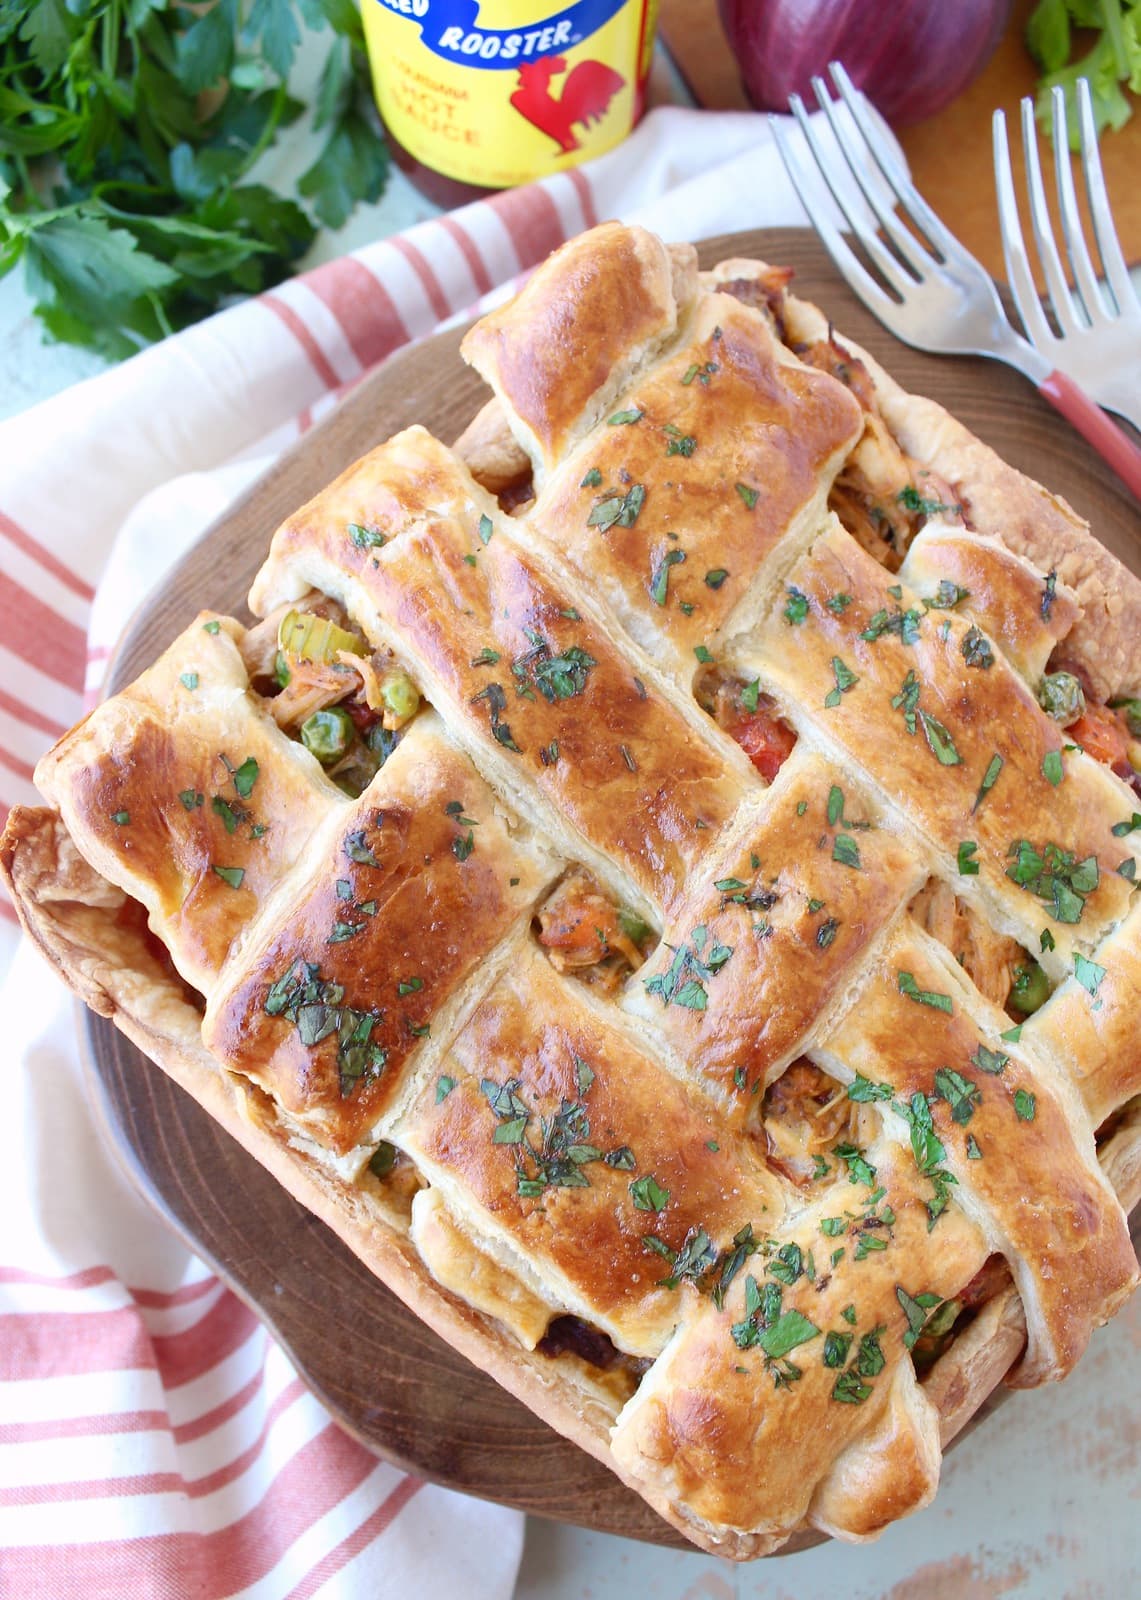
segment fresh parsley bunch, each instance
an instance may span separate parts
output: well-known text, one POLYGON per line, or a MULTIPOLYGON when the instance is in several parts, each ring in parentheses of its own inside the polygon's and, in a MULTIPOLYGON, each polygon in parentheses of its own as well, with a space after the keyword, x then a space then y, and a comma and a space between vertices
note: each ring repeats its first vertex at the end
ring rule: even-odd
POLYGON ((340 227, 360 199, 375 200, 384 187, 389 161, 371 105, 360 16, 352 0, 109 0, 0 0, 0 276, 23 260, 28 287, 47 335, 117 358, 207 315, 232 296, 259 292, 284 278, 314 239, 316 222, 340 227), (287 79, 302 37, 302 22, 323 40, 333 35, 314 99, 314 126, 327 134, 320 155, 296 185, 307 207, 260 184, 243 182, 255 161, 305 108, 287 92, 287 79))
POLYGON ((1075 150, 1080 148, 1075 85, 1082 76, 1089 80, 1093 110, 1098 134, 1106 127, 1118 129, 1128 121, 1133 112, 1123 86, 1141 94, 1141 0, 1039 0, 1027 23, 1026 40, 1029 51, 1045 74, 1038 84, 1037 117, 1048 132, 1051 124, 1050 90, 1057 84, 1065 91, 1070 144, 1075 150), (1097 30, 1098 36, 1089 52, 1071 64, 1072 28, 1097 30))

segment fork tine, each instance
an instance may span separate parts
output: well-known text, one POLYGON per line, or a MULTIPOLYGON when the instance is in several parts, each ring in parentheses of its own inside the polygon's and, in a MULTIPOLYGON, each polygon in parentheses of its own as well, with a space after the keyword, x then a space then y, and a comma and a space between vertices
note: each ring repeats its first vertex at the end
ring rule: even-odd
POLYGON ((1032 100, 1025 98, 1021 104, 1022 141, 1025 159, 1032 228, 1038 257, 1044 272, 1050 301, 1063 335, 1073 335, 1081 332, 1084 325, 1076 313, 1072 294, 1064 274, 1048 211, 1040 163, 1032 100))
POLYGON ((947 262, 976 262, 924 200, 901 169, 896 158, 867 112, 860 96, 843 65, 832 61, 829 70, 836 87, 870 149, 882 174, 894 193, 904 213, 917 224, 947 262))
POLYGON ((834 200, 847 222, 851 232, 858 240, 885 280, 901 298, 915 285, 915 280, 903 272, 894 258, 851 204, 846 185, 839 178, 840 171, 848 169, 848 163, 842 154, 838 160, 824 151, 799 95, 793 93, 789 100, 789 108, 799 125, 818 168, 834 200))
POLYGON ((1088 80, 1082 79, 1078 82, 1079 128, 1084 177, 1097 246, 1119 313, 1123 315, 1141 313, 1141 306, 1126 267, 1113 223, 1099 155, 1088 80))
POLYGON ((1019 214, 1011 164, 1005 113, 1000 108, 993 114, 992 127, 996 187, 1006 275, 1027 335, 1039 348, 1048 349, 1055 341, 1055 336, 1044 314, 1033 278, 1019 214))
POLYGON ((1071 268, 1080 291, 1087 315, 1091 322, 1107 322, 1106 308, 1089 253, 1078 208, 1069 151, 1065 96, 1063 89, 1056 84, 1052 90, 1052 131, 1056 184, 1062 221, 1063 238, 1071 268))
POLYGON ((839 103, 833 98, 822 78, 815 76, 810 80, 819 105, 824 112, 847 165, 869 207, 874 213, 885 235, 918 279, 922 279, 936 263, 907 229, 901 225, 894 213, 883 204, 873 185, 868 182, 865 164, 852 158, 851 135, 842 128, 837 112, 839 103))
POLYGON ((898 309, 897 304, 867 272, 830 219, 826 205, 818 202, 822 199, 818 173, 815 180, 810 180, 805 173, 782 119, 770 114, 769 123, 780 155, 791 183, 834 263, 859 299, 876 315, 890 325, 893 313, 898 309))

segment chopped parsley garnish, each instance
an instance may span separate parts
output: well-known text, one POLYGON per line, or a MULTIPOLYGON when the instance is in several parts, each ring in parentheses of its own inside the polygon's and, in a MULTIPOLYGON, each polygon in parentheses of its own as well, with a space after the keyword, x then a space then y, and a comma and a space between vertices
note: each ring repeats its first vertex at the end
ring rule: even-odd
POLYGON ((1141 813, 1133 812, 1129 821, 1124 821, 1114 824, 1111 831, 1115 837, 1123 837, 1134 831, 1141 831, 1141 813))
POLYGON ((485 514, 481 514, 478 525, 478 535, 482 544, 486 547, 493 535, 494 531, 494 526, 489 516, 485 514))
POLYGON ((326 943, 333 944, 344 942, 363 931, 366 925, 365 923, 352 923, 340 921, 334 924, 326 943))
POLYGON ((1044 590, 1040 605, 1040 613, 1043 621, 1049 621, 1056 596, 1057 571, 1052 569, 1045 579, 1044 590))
POLYGON ((868 642, 874 642, 886 633, 896 634, 904 645, 913 645, 919 641, 921 614, 913 608, 903 611, 897 607, 893 613, 881 608, 874 613, 858 636, 868 642))
POLYGON ((989 669, 994 663, 994 654, 991 646, 985 635, 973 624, 962 637, 961 652, 967 665, 972 668, 989 669))
POLYGON ((847 1359, 853 1335, 830 1331, 826 1334, 823 1355, 823 1363, 825 1367, 833 1369, 843 1367, 847 1359))
POLYGON ((686 553, 679 549, 671 549, 666 551, 652 568, 650 586, 650 595, 655 604, 661 607, 666 606, 668 594, 669 572, 671 567, 683 563, 686 559, 686 553))
POLYGON ((516 753, 520 753, 519 748, 514 739, 509 725, 502 720, 502 713, 506 707, 506 697, 500 683, 494 683, 470 698, 473 705, 480 700, 487 700, 489 709, 491 732, 496 741, 506 748, 516 753))
POLYGON ((699 663, 706 664, 710 664, 714 662, 714 657, 707 647, 703 643, 694 647, 694 654, 699 663))
POLYGON ((1106 975, 1107 969, 1079 953, 1075 953, 1074 962, 1074 971, 1077 981, 1091 996, 1096 998, 1101 983, 1106 975))
POLYGON ((259 765, 256 759, 251 756, 246 758, 238 768, 231 770, 231 777, 236 791, 243 800, 249 798, 259 775, 259 765))
POLYGON ((614 413, 607 420, 609 426, 626 425, 635 424, 641 421, 644 413, 641 409, 631 408, 614 413))
POLYGON ((968 597, 969 591, 948 579, 941 579, 935 595, 929 598, 924 598, 923 603, 926 609, 939 609, 952 610, 968 597))
POLYGON ((1115 870, 1122 877, 1131 882, 1136 882, 1136 862, 1134 858, 1130 857, 1123 860, 1115 870))
POLYGON ((1050 751, 1042 758, 1041 769, 1046 779, 1053 787, 1057 787, 1063 780, 1063 765, 1060 751, 1050 751))
POLYGON ((703 386, 707 386, 711 375, 715 374, 719 369, 716 363, 710 361, 700 365, 696 363, 690 365, 680 380, 683 386, 689 386, 697 378, 703 386))
POLYGON ((421 991, 423 987, 423 979, 417 975, 407 979, 398 981, 397 988, 397 994, 401 997, 421 991))
POLYGON ((611 495, 597 502, 593 507, 587 519, 587 525, 595 527, 604 532, 614 526, 629 528, 633 526, 645 502, 646 492, 644 485, 634 484, 622 495, 611 495))
POLYGON ((575 1057, 576 1075, 580 1099, 562 1098, 559 1110, 550 1116, 540 1115, 537 1144, 528 1131, 535 1115, 520 1097, 520 1079, 511 1078, 501 1085, 487 1077, 479 1085, 497 1120, 492 1143, 513 1147, 517 1193, 524 1198, 538 1198, 547 1187, 589 1187, 589 1180, 582 1168, 594 1162, 625 1166, 613 1157, 628 1155, 625 1147, 608 1155, 589 1142, 591 1129, 585 1101, 595 1077, 586 1063, 575 1057))
POLYGON ((867 1400, 873 1392, 872 1386, 861 1381, 854 1369, 850 1368, 839 1375, 831 1393, 831 1399, 843 1403, 860 1404, 867 1400))
MULTIPOLYGON (((525 629, 532 648, 512 661, 516 692, 524 697, 534 697, 528 693, 532 683, 549 703, 572 698, 585 690, 591 669, 597 665, 597 661, 578 645, 570 646, 557 655, 553 655, 549 644, 541 634, 531 629, 525 629)), ((487 690, 482 693, 493 701, 487 690)), ((500 743, 505 742, 496 731, 500 743)))
POLYGON ((895 1107, 909 1124, 912 1153, 919 1173, 933 1183, 934 1194, 927 1204, 929 1232, 950 1202, 950 1189, 958 1183, 954 1176, 939 1165, 945 1157, 945 1148, 935 1132, 928 1097, 917 1091, 906 1105, 895 1102, 895 1107))
POLYGON ((214 865, 211 870, 230 887, 235 890, 241 887, 245 873, 244 869, 214 865))
POLYGON ((860 1184, 870 1189, 876 1188, 876 1169, 867 1161, 858 1147, 849 1143, 843 1143, 833 1148, 832 1152, 847 1168, 849 1183, 860 1184))
POLYGON ((839 656, 832 656, 831 661, 835 687, 825 695, 824 704, 826 708, 831 708, 839 705, 843 694, 849 692, 859 680, 858 675, 852 672, 839 656))
POLYGON ((1034 1094, 1024 1089, 1020 1088, 1015 1091, 1013 1099, 1014 1107, 1017 1116, 1021 1121, 1030 1122, 1034 1120, 1036 1112, 1036 1098, 1034 1094))
POLYGON ((850 835, 843 833, 838 833, 834 841, 832 855, 833 860, 854 869, 861 870, 861 861, 857 843, 850 835))
POLYGON ((948 1103, 953 1121, 965 1127, 970 1121, 979 1098, 978 1086, 953 1069, 943 1067, 936 1070, 934 1080, 936 1096, 948 1103))
POLYGON ((178 797, 185 809, 189 811, 202 806, 204 802, 204 794, 192 788, 180 791, 178 797))
POLYGON ((239 825, 245 818, 246 814, 242 808, 235 808, 221 796, 215 794, 212 798, 212 810, 223 822, 227 834, 233 835, 239 825))
POLYGON ((199 686, 199 676, 197 672, 187 672, 180 674, 179 680, 186 689, 190 691, 196 690, 199 686))
POLYGON ((750 510, 755 507, 760 491, 740 482, 736 482, 735 488, 746 508, 750 510))
POLYGON ((977 1160, 982 1159, 982 1151, 977 1141, 973 1135, 968 1135, 966 1142, 966 1151, 967 1159, 972 1160, 977 1160))
POLYGON ((1097 857, 1092 855, 1079 862, 1075 860, 1074 854, 1049 841, 1038 850, 1025 839, 1013 841, 1008 850, 1011 861, 1006 874, 1015 883, 1048 904, 1056 921, 1067 924, 1078 924, 1084 911, 1085 898, 1097 889, 1100 879, 1097 857))
POLYGON ((807 596, 795 586, 791 585, 786 589, 789 597, 782 614, 790 625, 800 625, 805 621, 809 613, 809 601, 807 596))
POLYGON ((1000 1033, 999 1037, 1005 1042, 1017 1043, 1020 1039, 1022 1030, 1022 1025, 1020 1022, 1011 1028, 1000 1033))
POLYGON ((852 602, 852 596, 844 592, 840 592, 829 597, 825 603, 827 609, 834 615, 841 615, 852 602))
POLYGON ((938 1294, 928 1291, 912 1297, 901 1285, 896 1286, 896 1295, 909 1325, 902 1338, 903 1347, 911 1351, 921 1336, 947 1331, 940 1325, 946 1319, 941 1307, 953 1308, 956 1315, 959 1308, 956 1302, 944 1302, 938 1294))
POLYGON ((117 826, 126 826, 130 824, 130 813, 126 810, 119 810, 111 814, 111 819, 117 826))
POLYGON ((938 719, 919 707, 920 685, 914 670, 909 670, 898 693, 891 698, 892 708, 902 711, 907 732, 914 735, 921 726, 929 748, 943 766, 961 764, 961 758, 947 729, 938 719))
POLYGON ((357 830, 346 835, 342 848, 345 855, 351 860, 359 864, 375 867, 380 865, 366 839, 366 834, 364 830, 357 830))
POLYGON ((579 484, 581 488, 596 487, 601 485, 602 477, 600 470, 596 467, 591 467, 579 484))
POLYGON ((978 862, 973 859, 977 852, 978 846, 975 841, 961 841, 958 846, 957 865, 959 875, 970 876, 978 875, 980 870, 978 862))
POLYGON ((659 1255, 670 1264, 671 1270, 668 1276, 658 1281, 660 1286, 674 1290, 683 1278, 697 1280, 717 1261, 717 1251, 705 1229, 700 1227, 694 1227, 689 1230, 680 1249, 676 1251, 655 1235, 642 1235, 642 1243, 645 1248, 659 1255))
POLYGON ((816 932, 816 944, 821 949, 827 949, 834 941, 840 925, 838 920, 834 918, 829 918, 822 923, 816 932))
POLYGON ((1056 942, 1052 934, 1049 929, 1042 929, 1040 936, 1040 951, 1044 952, 1049 951, 1053 951, 1056 947, 1056 942))
POLYGON ((740 698, 743 709, 751 713, 757 712, 760 687, 759 678, 741 687, 740 698))
POLYGON ((220 621, 213 619, 203 625, 203 630, 212 635, 217 635, 220 630, 220 621))
POLYGON ((352 544, 360 549, 381 548, 387 543, 386 536, 378 530, 358 523, 348 523, 347 528, 352 544))
POLYGON ((472 659, 471 664, 473 668, 481 666, 488 666, 497 664, 500 659, 500 652, 485 646, 480 652, 478 656, 472 659))
POLYGON ((448 1075, 440 1075, 437 1080, 435 1096, 436 1105, 445 1100, 456 1087, 456 1080, 448 1075))
POLYGON ((891 1100, 894 1094, 892 1085, 886 1082, 874 1083, 858 1072, 847 1090, 848 1099, 856 1103, 873 1103, 891 1100))
POLYGON ((462 863, 468 859, 474 850, 474 833, 469 829, 466 834, 460 834, 452 839, 452 850, 456 860, 462 863))
POLYGON ((710 570, 705 574, 704 582, 711 590, 719 590, 729 575, 727 569, 716 568, 710 570))
POLYGON ((653 1174, 647 1174, 628 1185, 635 1208, 643 1211, 660 1212, 669 1204, 670 1191, 658 1183, 653 1174))
POLYGON ((733 954, 733 948, 710 939, 707 926, 699 925, 693 929, 692 946, 666 947, 676 951, 668 972, 643 980, 647 993, 660 995, 663 1005, 675 1004, 685 1009, 703 1012, 707 1009, 708 995, 705 986, 725 965, 733 954))
POLYGON ((931 517, 943 512, 957 513, 960 509, 958 506, 922 497, 914 486, 909 484, 902 489, 896 497, 899 504, 912 513, 926 517, 931 517))
POLYGON ((949 1014, 953 1013, 953 1004, 951 996, 937 992, 924 990, 919 988, 913 975, 909 971, 899 970, 898 975, 898 992, 919 1004, 922 1004, 949 1014))
POLYGON ((991 1050, 981 1043, 969 1059, 973 1065, 988 1075, 1000 1075, 1009 1062, 1009 1058, 1006 1054, 991 1050))
POLYGON ((1005 764, 1002 756, 996 752, 992 757, 984 775, 972 807, 972 813, 977 810, 986 795, 994 786, 1005 764))
POLYGON ((697 443, 695 437, 691 435, 682 435, 679 430, 671 425, 667 425, 664 431, 670 436, 667 441, 666 456, 692 457, 697 443))

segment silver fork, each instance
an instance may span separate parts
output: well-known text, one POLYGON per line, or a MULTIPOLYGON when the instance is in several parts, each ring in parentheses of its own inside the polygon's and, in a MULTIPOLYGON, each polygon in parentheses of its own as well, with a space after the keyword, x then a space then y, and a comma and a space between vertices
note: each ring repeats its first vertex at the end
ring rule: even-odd
POLYGON ((1094 269, 1078 209, 1070 160, 1065 95, 1060 86, 1052 90, 1052 132, 1057 190, 1065 250, 1077 290, 1076 296, 1067 283, 1047 206, 1031 99, 1021 101, 1021 123, 1033 234, 1058 332, 1049 324, 1034 283, 1016 200, 1004 111, 994 111, 993 142, 999 213, 1007 275, 1027 337, 1052 366, 1061 368, 1101 404, 1141 428, 1141 303, 1128 273, 1112 219, 1099 156, 1088 81, 1080 79, 1077 88, 1081 158, 1094 235, 1108 288, 1104 290, 1094 269))
POLYGON ((835 265, 859 299, 900 339, 918 348, 937 353, 977 354, 1002 360, 1022 372, 1108 462, 1137 497, 1141 500, 1141 450, 1070 380, 1011 326, 990 275, 948 230, 911 184, 841 64, 833 62, 828 70, 852 121, 846 127, 823 78, 812 79, 814 93, 834 136, 829 149, 813 125, 798 94, 790 97, 790 108, 799 125, 816 166, 810 172, 780 119, 770 118, 775 140, 791 181, 835 265), (867 270, 832 220, 820 183, 821 178, 882 281, 867 270), (894 198, 886 204, 869 176, 869 153, 894 198), (928 241, 925 247, 905 225, 895 207, 928 241), (875 222, 860 204, 861 195, 875 222))

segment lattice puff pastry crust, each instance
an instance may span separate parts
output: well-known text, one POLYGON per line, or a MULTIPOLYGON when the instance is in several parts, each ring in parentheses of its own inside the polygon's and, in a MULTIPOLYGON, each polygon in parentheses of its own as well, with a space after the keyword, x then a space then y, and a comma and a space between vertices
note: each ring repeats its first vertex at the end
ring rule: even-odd
POLYGON ((1004 1374, 1023 1386, 1063 1377, 1138 1281, 1125 1213, 1141 1188, 1141 911, 1133 882, 1141 849, 1135 794, 1041 710, 1035 688, 1060 646, 1094 696, 1136 692, 1141 681, 1141 591, 1065 504, 1005 465, 932 402, 907 395, 759 262, 732 262, 699 276, 694 252, 610 223, 560 249, 512 302, 471 329, 463 350, 496 394, 455 453, 415 426, 373 450, 279 528, 250 598, 259 616, 321 591, 375 650, 392 652, 429 702, 358 799, 346 798, 252 688, 239 623, 204 612, 139 681, 91 714, 39 764, 45 809, 13 812, 3 842, 3 866, 28 930, 88 1005, 111 1017, 437 1330, 625 1480, 699 1546, 737 1559, 767 1554, 805 1527, 862 1540, 932 1498, 944 1445, 1004 1374), (555 968, 533 933, 536 910, 572 867, 654 933, 644 965, 607 991, 555 968), (1040 961, 1053 995, 1019 1030, 914 909, 925 888, 1040 961), (887 566, 828 509, 837 484, 890 445, 941 490, 887 566), (825 1073, 841 1106, 858 1106, 863 1139, 818 1151, 808 1176, 774 1156, 764 1111, 790 1071, 825 1073), (768 698, 796 743, 771 784, 694 695, 711 669, 768 698), (993 1287, 933 1365, 916 1370, 915 1346, 990 1261, 993 1287), (505 513, 493 492, 521 473, 532 481, 524 509, 505 513), (832 371, 811 358, 822 340, 844 356, 832 371))

